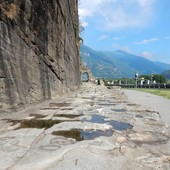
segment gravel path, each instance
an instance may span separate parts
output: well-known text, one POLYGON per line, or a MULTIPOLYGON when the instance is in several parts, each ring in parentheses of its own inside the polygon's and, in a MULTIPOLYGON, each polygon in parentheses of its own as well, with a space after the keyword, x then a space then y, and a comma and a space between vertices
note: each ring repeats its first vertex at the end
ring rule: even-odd
POLYGON ((151 94, 144 92, 137 91, 133 90, 124 90, 126 96, 127 96, 129 101, 134 103, 139 104, 145 107, 148 107, 153 108, 158 111, 163 121, 165 121, 170 127, 170 100, 168 99, 163 98, 163 97, 151 94))

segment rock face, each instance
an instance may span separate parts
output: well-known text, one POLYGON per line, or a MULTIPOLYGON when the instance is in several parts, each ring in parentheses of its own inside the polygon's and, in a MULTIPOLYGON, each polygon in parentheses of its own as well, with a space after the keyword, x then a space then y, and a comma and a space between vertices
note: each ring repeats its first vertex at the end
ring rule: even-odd
POLYGON ((78 28, 79 27, 78 20, 78 0, 23 0, 22 1, 16 0, 0 0, 0 111, 16 110, 31 104, 39 102, 67 92, 68 90, 72 90, 79 86, 79 82, 80 76, 79 69, 78 28))

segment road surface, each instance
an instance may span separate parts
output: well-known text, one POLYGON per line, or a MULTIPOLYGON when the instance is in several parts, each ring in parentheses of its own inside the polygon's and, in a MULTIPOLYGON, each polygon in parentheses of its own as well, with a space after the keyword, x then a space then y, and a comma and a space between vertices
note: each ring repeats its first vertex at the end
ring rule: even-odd
POLYGON ((159 96, 144 92, 132 90, 124 90, 126 96, 127 96, 129 101, 134 103, 139 104, 143 106, 153 108, 158 111, 163 121, 164 121, 170 125, 170 100, 168 99, 162 98, 164 97, 159 96))

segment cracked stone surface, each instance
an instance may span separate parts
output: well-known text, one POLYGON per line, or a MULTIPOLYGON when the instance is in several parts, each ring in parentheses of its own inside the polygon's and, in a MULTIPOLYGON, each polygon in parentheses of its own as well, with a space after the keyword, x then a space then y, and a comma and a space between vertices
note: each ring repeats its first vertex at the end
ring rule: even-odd
POLYGON ((19 112, 2 114, 0 116, 0 169, 17 170, 40 170, 51 170, 55 169, 60 170, 100 170, 107 169, 128 170, 132 169, 139 170, 165 170, 170 169, 170 131, 168 125, 162 121, 157 111, 143 107, 139 105, 129 102, 121 89, 117 87, 109 89, 103 86, 97 86, 90 83, 86 83, 81 85, 79 90, 72 92, 65 96, 45 102, 35 106, 19 112))

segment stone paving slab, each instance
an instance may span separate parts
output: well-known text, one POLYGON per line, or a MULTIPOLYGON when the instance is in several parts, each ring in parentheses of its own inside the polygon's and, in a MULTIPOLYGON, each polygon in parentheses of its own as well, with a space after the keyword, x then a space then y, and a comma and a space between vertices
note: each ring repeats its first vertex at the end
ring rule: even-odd
POLYGON ((170 169, 170 143, 169 139, 170 135, 169 127, 160 118, 159 112, 153 109, 149 109, 137 104, 129 102, 121 89, 117 87, 109 89, 104 86, 97 86, 91 83, 84 83, 78 90, 60 98, 54 99, 20 112, 0 115, 0 169, 17 170, 79 170, 111 170, 109 169, 126 170, 132 169, 139 170, 158 170, 170 169))

